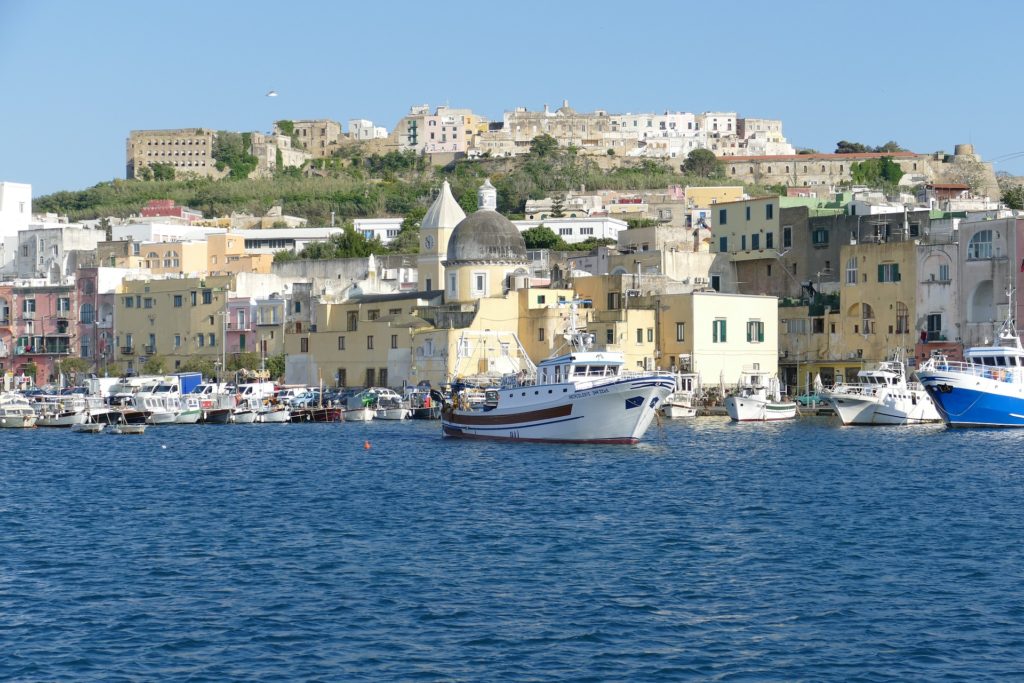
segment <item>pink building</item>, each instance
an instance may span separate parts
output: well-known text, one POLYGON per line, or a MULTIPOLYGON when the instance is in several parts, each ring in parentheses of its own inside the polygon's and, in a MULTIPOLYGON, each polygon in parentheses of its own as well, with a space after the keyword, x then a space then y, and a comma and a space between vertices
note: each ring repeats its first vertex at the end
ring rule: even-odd
POLYGON ((70 285, 31 284, 27 283, 0 284, 0 368, 6 376, 12 377, 15 384, 22 384, 26 377, 34 383, 43 384, 57 380, 57 364, 61 359, 76 355, 78 327, 73 323, 77 302, 76 289, 70 285))

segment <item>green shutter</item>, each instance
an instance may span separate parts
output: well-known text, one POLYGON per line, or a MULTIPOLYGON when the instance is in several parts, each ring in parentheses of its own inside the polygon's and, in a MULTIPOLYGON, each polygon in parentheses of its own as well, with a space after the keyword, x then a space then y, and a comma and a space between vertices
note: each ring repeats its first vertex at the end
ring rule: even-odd
POLYGON ((717 343, 718 341, 718 321, 716 320, 717 321, 713 321, 713 343, 717 343))
POLYGON ((726 320, 721 320, 721 342, 727 342, 726 335, 726 320))
POLYGON ((899 264, 897 263, 892 265, 893 281, 897 282, 901 280, 901 277, 899 271, 899 264))
POLYGON ((764 342, 764 322, 759 322, 758 325, 758 342, 764 342))
POLYGON ((884 267, 881 263, 878 266, 878 282, 884 282, 884 267))

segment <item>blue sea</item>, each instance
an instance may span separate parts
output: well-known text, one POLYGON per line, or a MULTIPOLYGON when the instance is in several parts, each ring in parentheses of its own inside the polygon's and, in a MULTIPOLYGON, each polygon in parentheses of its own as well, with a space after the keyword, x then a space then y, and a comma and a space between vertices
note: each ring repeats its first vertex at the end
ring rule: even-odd
POLYGON ((90 435, 58 430, 4 430, 0 435, 0 679, 7 681, 655 681, 1024 680, 1024 432, 911 427, 845 428, 823 417, 773 424, 734 424, 718 417, 653 426, 639 446, 498 444, 441 439, 437 422, 151 427, 144 436, 90 435))

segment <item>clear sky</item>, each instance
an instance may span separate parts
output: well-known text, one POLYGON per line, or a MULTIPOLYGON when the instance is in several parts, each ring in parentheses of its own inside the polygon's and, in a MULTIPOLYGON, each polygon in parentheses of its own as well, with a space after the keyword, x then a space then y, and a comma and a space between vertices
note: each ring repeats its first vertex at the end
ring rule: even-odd
POLYGON ((125 139, 131 130, 187 127, 269 131, 275 119, 330 118, 346 125, 349 118, 366 118, 390 130, 412 104, 463 106, 494 119, 518 105, 534 110, 566 100, 578 111, 604 109, 610 112, 735 111, 741 116, 782 119, 785 137, 795 146, 831 153, 840 139, 876 146, 892 140, 915 152, 952 151, 956 143, 968 142, 997 169, 1024 176, 1024 157, 1004 158, 1024 150, 1019 131, 1023 94, 1019 36, 1024 12, 1021 2, 903 1, 801 1, 720 3, 652 0, 643 3, 591 1, 445 2, 240 2, 180 0, 172 3, 60 0, 0 0, 0 180, 31 183, 34 195, 81 189, 125 175, 125 139))

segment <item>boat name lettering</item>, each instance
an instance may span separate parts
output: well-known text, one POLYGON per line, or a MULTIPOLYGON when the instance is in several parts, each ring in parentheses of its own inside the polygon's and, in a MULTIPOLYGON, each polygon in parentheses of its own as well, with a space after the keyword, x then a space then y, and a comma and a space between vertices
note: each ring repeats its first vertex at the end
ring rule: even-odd
POLYGON ((609 388, 596 388, 588 391, 574 393, 571 397, 573 399, 584 398, 590 396, 609 393, 609 388))

